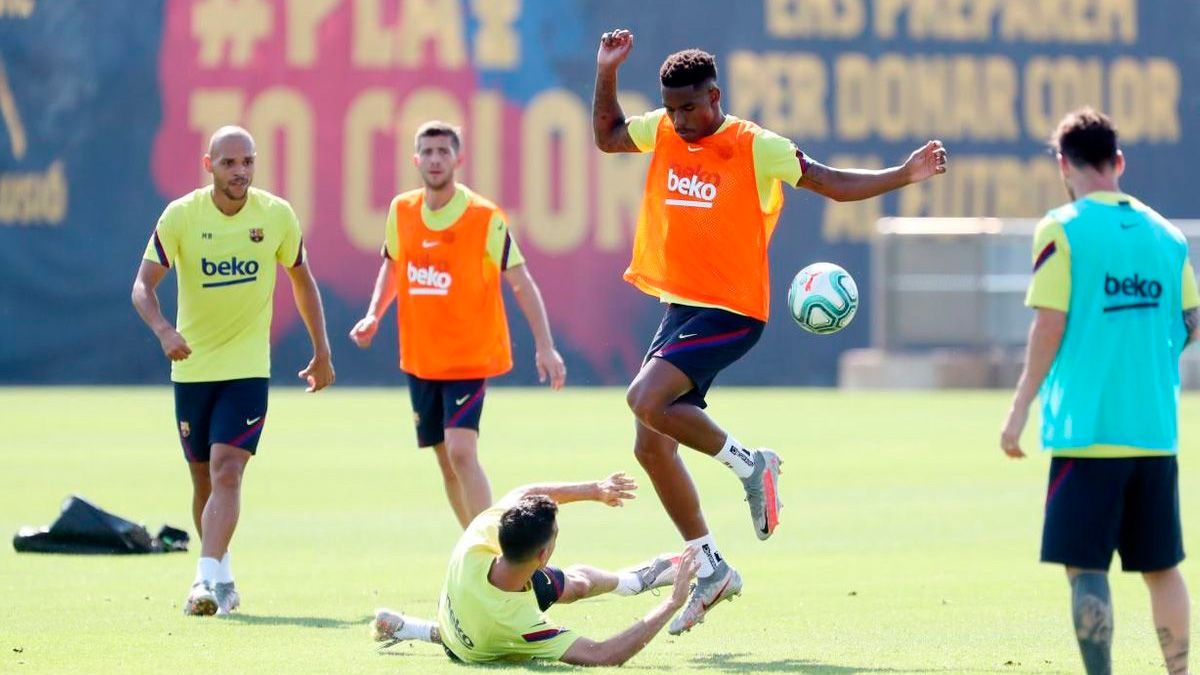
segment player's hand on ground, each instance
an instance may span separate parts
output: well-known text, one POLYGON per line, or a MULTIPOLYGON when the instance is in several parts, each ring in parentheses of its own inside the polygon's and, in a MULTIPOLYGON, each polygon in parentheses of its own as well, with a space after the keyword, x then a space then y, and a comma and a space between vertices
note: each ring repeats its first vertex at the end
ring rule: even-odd
POLYGON ((191 350, 183 336, 176 330, 172 328, 159 335, 160 345, 165 355, 172 361, 181 361, 188 358, 191 354, 191 350))
POLYGON ((566 366, 561 356, 554 347, 544 350, 538 349, 534 357, 540 383, 546 383, 548 379, 552 390, 559 390, 564 386, 566 377, 566 366))
POLYGON ((1028 416, 1028 409, 1015 404, 1009 413, 1001 433, 1000 446, 1003 452, 1011 458, 1024 458, 1025 454, 1020 446, 1020 438, 1027 422, 1028 416))
POLYGON ((633 492, 637 489, 636 481, 623 472, 619 472, 611 475, 597 484, 598 490, 597 500, 613 507, 622 506, 625 500, 635 499, 633 492))
POLYGON ((599 67, 617 67, 626 59, 633 45, 633 35, 630 31, 623 29, 619 29, 604 33, 601 38, 597 56, 597 63, 599 67))
POLYGON ((308 385, 305 391, 310 393, 319 391, 333 384, 336 378, 330 355, 324 355, 314 356, 306 368, 298 373, 299 378, 306 381, 308 385))
POLYGON ((360 348, 366 349, 370 346, 378 328, 378 321, 376 317, 368 315, 359 320, 352 329, 349 334, 350 339, 360 348))
POLYGON ((685 604, 689 594, 691 582, 699 566, 696 558, 697 550, 694 546, 688 546, 681 554, 670 600, 671 604, 676 608, 681 607, 685 604))
POLYGON ((914 151, 907 160, 904 166, 908 170, 911 182, 915 183, 946 172, 947 151, 940 140, 930 140, 922 147, 914 151))

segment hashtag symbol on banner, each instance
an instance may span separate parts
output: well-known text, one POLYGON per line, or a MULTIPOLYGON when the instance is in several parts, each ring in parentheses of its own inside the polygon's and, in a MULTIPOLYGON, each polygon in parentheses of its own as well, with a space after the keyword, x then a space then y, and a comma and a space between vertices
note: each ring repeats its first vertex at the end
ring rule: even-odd
POLYGON ((228 63, 238 66, 247 65, 258 41, 269 36, 272 31, 273 15, 272 6, 263 0, 201 0, 193 6, 191 21, 192 34, 200 44, 199 62, 206 67, 220 66, 228 53, 228 63))

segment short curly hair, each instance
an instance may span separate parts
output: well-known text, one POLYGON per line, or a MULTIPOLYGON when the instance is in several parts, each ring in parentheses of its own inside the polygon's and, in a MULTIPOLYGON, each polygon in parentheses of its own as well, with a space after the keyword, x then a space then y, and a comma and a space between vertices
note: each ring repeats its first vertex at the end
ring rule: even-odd
POLYGON ((715 56, 702 50, 693 48, 680 51, 670 55, 663 63, 660 69, 660 82, 664 87, 673 87, 695 86, 717 78, 717 69, 715 56))
POLYGON ((526 562, 535 556, 542 548, 548 544, 553 536, 558 507, 554 501, 543 495, 529 495, 522 498, 514 505, 502 514, 498 530, 498 537, 501 550, 505 558, 517 563, 526 562))
POLYGON ((1083 107, 1068 114, 1062 119, 1050 139, 1050 146, 1069 160, 1071 164, 1077 167, 1090 166, 1099 169, 1114 165, 1116 161, 1118 150, 1118 133, 1115 125, 1110 118, 1090 107, 1083 107))

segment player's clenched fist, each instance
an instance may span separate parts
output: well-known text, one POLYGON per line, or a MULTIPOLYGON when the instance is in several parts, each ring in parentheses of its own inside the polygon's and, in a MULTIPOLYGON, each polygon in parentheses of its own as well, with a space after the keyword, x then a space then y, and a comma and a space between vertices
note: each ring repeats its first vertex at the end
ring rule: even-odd
POLYGON ((630 31, 623 29, 619 29, 604 33, 601 38, 597 56, 598 67, 615 67, 620 65, 627 57, 633 45, 633 35, 630 31))
POLYGON ((159 335, 160 345, 165 355, 172 361, 181 361, 186 359, 191 355, 191 350, 185 339, 177 330, 172 329, 159 335))

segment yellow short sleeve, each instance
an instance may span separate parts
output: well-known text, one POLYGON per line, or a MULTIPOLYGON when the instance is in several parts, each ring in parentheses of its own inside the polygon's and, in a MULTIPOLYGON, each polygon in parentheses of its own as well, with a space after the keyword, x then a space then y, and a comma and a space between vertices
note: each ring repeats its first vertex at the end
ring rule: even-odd
POLYGON ((148 242, 142 258, 166 267, 172 267, 174 261, 178 256, 180 236, 182 225, 182 207, 172 202, 163 212, 148 242))
POLYGON ((1024 303, 1030 307, 1068 311, 1071 289, 1069 246, 1062 224, 1047 216, 1036 227, 1032 252, 1032 280, 1024 303))
POLYGON ((760 129, 754 139, 752 149, 756 175, 761 180, 778 180, 790 186, 795 187, 803 172, 797 149, 792 140, 765 129, 760 129))
POLYGON ((653 151, 655 147, 658 127, 666 113, 665 109, 662 108, 626 119, 626 127, 638 150, 643 153, 653 151))
POLYGON ((1200 290, 1198 290, 1195 272, 1190 260, 1185 260, 1183 268, 1182 283, 1182 309, 1187 310, 1200 307, 1200 290))
POLYGON ((397 201, 395 198, 390 205, 386 220, 385 229, 385 242, 381 255, 394 261, 399 259, 399 236, 397 228, 397 201))
POLYGON ((531 602, 514 614, 504 628, 511 632, 505 652, 534 659, 559 660, 575 641, 582 637, 573 632, 551 624, 544 613, 538 611, 531 602))
POLYGON ((495 211, 490 219, 486 246, 488 257, 503 271, 525 264, 525 260, 506 222, 504 214, 499 211, 495 211))
POLYGON ((297 217, 290 205, 285 203, 281 206, 282 211, 278 216, 284 231, 284 235, 276 252, 276 258, 279 263, 288 267, 296 267, 307 262, 307 254, 304 246, 302 231, 297 217))

